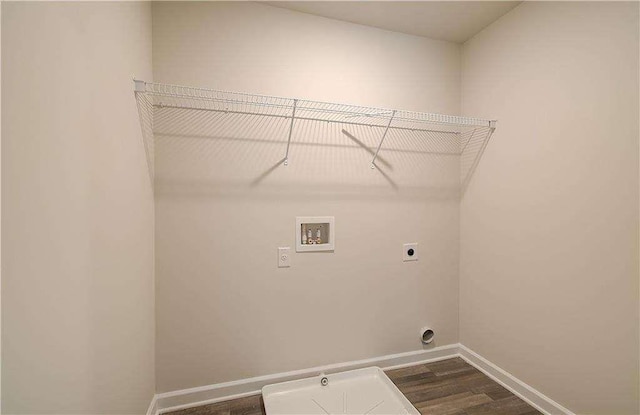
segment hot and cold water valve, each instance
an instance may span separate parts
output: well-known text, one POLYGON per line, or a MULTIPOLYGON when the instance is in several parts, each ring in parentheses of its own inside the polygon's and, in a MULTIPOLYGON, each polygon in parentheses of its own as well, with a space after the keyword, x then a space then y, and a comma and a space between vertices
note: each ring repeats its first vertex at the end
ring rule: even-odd
POLYGON ((296 252, 328 251, 333 252, 335 247, 335 218, 332 216, 326 216, 322 217, 296 217, 296 252))

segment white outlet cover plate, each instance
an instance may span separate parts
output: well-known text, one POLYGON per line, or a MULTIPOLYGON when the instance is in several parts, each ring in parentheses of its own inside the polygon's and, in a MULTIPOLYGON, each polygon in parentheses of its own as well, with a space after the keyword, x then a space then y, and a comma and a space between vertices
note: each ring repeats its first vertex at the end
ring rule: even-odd
POLYGON ((326 375, 322 374, 314 377, 269 385, 262 388, 262 394, 267 415, 297 415, 301 414, 312 415, 339 414, 358 415, 366 414, 375 415, 389 414, 420 415, 416 409, 400 391, 379 367, 369 367, 361 369, 326 375), (329 380, 326 386, 321 386, 321 380, 324 376, 329 380))
POLYGON ((419 256, 418 243, 407 243, 403 245, 403 261, 417 261, 419 256), (409 255, 408 252, 412 248, 414 252, 413 255, 409 255))
POLYGON ((279 247, 278 250, 278 266, 279 268, 290 267, 291 265, 291 251, 290 247, 279 247))

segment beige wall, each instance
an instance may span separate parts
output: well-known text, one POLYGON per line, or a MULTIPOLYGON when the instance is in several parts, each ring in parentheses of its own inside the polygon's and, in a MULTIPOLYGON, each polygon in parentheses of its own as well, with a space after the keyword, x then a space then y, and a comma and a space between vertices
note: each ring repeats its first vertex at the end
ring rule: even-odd
MULTIPOLYGON (((633 3, 525 3, 464 45, 462 71, 459 46, 252 4, 154 4, 153 8, 153 71, 157 81, 277 95, 456 114, 461 95, 463 114, 500 119, 499 126, 459 207, 454 184, 458 178, 455 161, 435 159, 406 142, 390 142, 406 151, 381 153, 395 166, 388 179, 368 168, 369 157, 360 148, 343 145, 336 131, 309 126, 297 128, 289 168, 279 167, 254 186, 249 185, 282 157, 286 125, 264 125, 248 130, 249 119, 234 118, 223 130, 231 136, 242 134, 243 141, 204 136, 213 118, 198 115, 189 119, 190 135, 175 135, 169 111, 159 117, 156 202, 157 390, 161 392, 323 364, 419 349, 418 328, 427 323, 437 331, 436 346, 459 341, 579 414, 638 414, 638 5, 633 3), (297 215, 335 215, 337 228, 335 254, 294 254, 291 269, 276 269, 276 247, 294 246, 293 227, 297 215), (400 246, 404 242, 420 242, 420 262, 402 264, 400 246)), ((2 3, 2 267, 2 409, 3 413, 143 413, 154 391, 153 205, 130 80, 132 75, 151 80, 151 5, 136 3, 2 3)), ((369 145, 375 145, 376 133, 357 131, 369 145)))
MULTIPOLYGON (((450 184, 458 179, 458 162, 431 163, 425 154, 414 152, 381 153, 395 166, 390 178, 398 183, 396 192, 379 172, 369 169, 370 155, 360 148, 346 145, 348 140, 328 126, 306 126, 295 129, 289 168, 280 166, 255 187, 249 184, 285 155, 287 126, 258 123, 236 118, 224 125, 219 137, 209 137, 214 115, 191 115, 182 127, 190 133, 176 136, 170 112, 163 112, 156 120, 159 131, 156 156, 157 384, 160 392, 320 365, 420 349, 418 330, 427 323, 437 331, 436 345, 457 343, 459 218, 458 200, 450 184), (277 246, 294 246, 295 216, 336 216, 336 253, 294 253, 290 269, 277 269, 277 246), (402 263, 402 243, 420 242, 420 262, 402 263), (316 144, 299 145, 300 140, 316 144)), ((459 111, 460 46, 326 19, 257 4, 159 3, 153 5, 153 42, 154 76, 156 81, 240 91, 455 114, 459 111)), ((358 131, 371 146, 379 135, 358 131)), ((388 145, 401 146, 392 138, 388 145)))
POLYGON ((461 204, 461 259, 460 336, 461 342, 578 414, 638 414, 638 3, 523 3, 465 44, 463 51, 463 114, 497 117, 499 124, 461 204))
MULTIPOLYGON (((2 363, 1 338, 1 313, 2 283, 2 279, 1 252, 2 254, 1 246, 1 242, 2 238, 0 237, 0 411, 1 413, 2 397, 1 374, 2 363)), ((2 6, 0 3, 0 81, 2 77, 2 67, 1 63, 2 55, 1 49, 2 41, 2 6)), ((0 99, 0 189, 1 187, 1 150, 2 126, 1 121, 2 117, 2 113, 1 106, 2 100, 0 99)), ((1 192, 0 190, 0 217, 1 219, 1 192)), ((0 82, 0 98, 2 92, 2 82, 0 82)), ((0 234, 1 236, 1 221, 0 219, 0 234)))
POLYGON ((2 302, 2 412, 6 414, 62 413, 144 414, 154 392, 153 201, 132 88, 131 76, 151 77, 151 4, 137 3, 2 3, 2 302))

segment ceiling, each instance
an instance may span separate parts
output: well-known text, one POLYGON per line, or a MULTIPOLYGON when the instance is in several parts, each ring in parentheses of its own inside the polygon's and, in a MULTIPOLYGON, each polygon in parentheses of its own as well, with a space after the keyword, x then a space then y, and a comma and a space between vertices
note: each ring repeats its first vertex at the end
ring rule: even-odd
POLYGON ((392 31, 459 43, 462 43, 469 39, 520 3, 520 1, 267 1, 270 5, 338 20, 375 27, 392 31))

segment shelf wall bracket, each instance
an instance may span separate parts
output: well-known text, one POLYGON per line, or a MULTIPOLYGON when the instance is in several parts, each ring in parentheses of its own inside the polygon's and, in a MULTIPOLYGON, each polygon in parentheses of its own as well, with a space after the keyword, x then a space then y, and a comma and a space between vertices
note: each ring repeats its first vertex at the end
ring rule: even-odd
POLYGON ((155 153, 153 127, 153 103, 147 95, 147 82, 133 78, 134 86, 134 94, 138 111, 138 115, 140 124, 143 144, 147 161, 147 167, 148 167, 151 189, 154 189, 154 157, 155 153))
POLYGON ((291 120, 289 128, 288 138, 286 152, 283 164, 288 167, 288 158, 291 140, 293 128, 295 117, 296 109, 298 100, 294 98, 291 120))
POLYGON ((477 130, 478 129, 473 129, 469 138, 465 144, 460 152, 460 154, 463 154, 468 144, 470 143, 474 136, 477 130))
POLYGON ((379 144, 374 154, 371 164, 371 169, 375 169, 376 165, 375 162, 377 158, 382 145, 388 132, 397 110, 393 110, 391 116, 383 134, 379 144))

